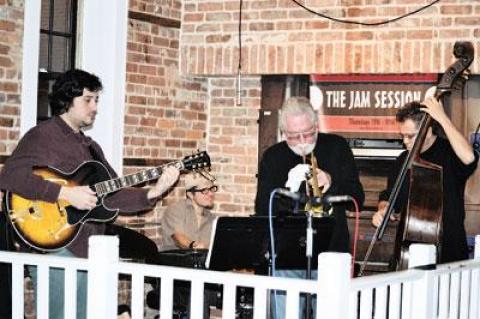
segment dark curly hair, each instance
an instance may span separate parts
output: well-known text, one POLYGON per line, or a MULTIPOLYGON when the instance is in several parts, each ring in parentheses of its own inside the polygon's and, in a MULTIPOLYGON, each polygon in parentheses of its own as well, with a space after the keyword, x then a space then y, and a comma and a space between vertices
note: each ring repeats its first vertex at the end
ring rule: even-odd
POLYGON ((402 123, 409 119, 413 121, 418 125, 423 117, 425 113, 420 110, 424 106, 420 103, 416 101, 414 101, 406 104, 396 112, 396 121, 402 123))
MULTIPOLYGON (((413 101, 406 104, 396 112, 396 122, 402 123, 409 119, 416 123, 417 128, 418 128, 423 117, 426 113, 420 110, 421 108, 425 108, 425 106, 419 102, 413 101)), ((433 120, 432 125, 432 130, 433 134, 437 135, 442 134, 441 128, 437 122, 433 120)))
POLYGON ((83 95, 84 88, 92 92, 97 92, 102 90, 103 88, 102 84, 99 78, 95 75, 79 69, 73 69, 75 70, 70 70, 62 74, 55 82, 52 88, 52 93, 49 94, 49 102, 53 115, 60 115, 68 111, 72 104, 74 98, 83 95))

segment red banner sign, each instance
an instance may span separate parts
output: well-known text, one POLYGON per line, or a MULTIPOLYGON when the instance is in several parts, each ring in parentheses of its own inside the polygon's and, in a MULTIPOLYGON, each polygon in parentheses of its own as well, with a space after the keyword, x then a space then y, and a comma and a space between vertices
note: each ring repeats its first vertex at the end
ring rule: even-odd
POLYGON ((437 82, 438 74, 423 74, 419 75, 319 75, 311 75, 310 97, 312 104, 319 114, 319 123, 321 131, 334 132, 346 137, 383 139, 390 138, 398 138, 398 127, 395 120, 396 111, 407 103, 413 101, 422 101, 427 93, 437 82))

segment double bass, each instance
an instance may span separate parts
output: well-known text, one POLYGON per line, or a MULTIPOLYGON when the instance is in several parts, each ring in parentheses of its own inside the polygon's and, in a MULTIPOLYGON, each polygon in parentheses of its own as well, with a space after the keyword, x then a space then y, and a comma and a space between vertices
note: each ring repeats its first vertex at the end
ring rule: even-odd
MULTIPOLYGON (((394 184, 388 200, 389 204, 382 222, 376 231, 371 241, 360 269, 359 276, 363 274, 370 255, 377 240, 381 240, 388 222, 397 205, 398 196, 404 184, 408 182, 408 199, 401 216, 397 232, 394 254, 394 260, 391 266, 392 270, 406 269, 408 265, 408 247, 413 243, 421 243, 432 244, 437 247, 437 260, 441 254, 440 245, 442 234, 443 194, 443 183, 442 168, 435 164, 420 159, 420 152, 427 134, 428 130, 432 123, 432 118, 428 113, 424 113, 414 144, 403 164, 394 184)), ((464 83, 465 79, 464 73, 473 61, 474 51, 472 43, 468 42, 455 42, 453 53, 457 60, 450 66, 442 76, 436 90, 435 96, 438 100, 454 89, 456 85, 464 83)))

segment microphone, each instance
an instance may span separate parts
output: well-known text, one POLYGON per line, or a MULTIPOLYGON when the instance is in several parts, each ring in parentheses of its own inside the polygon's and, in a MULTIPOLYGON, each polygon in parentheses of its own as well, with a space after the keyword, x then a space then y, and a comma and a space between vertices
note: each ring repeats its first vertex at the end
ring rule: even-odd
POLYGON ((304 194, 302 194, 295 192, 288 191, 287 189, 283 188, 277 188, 273 190, 276 192, 276 193, 289 198, 295 201, 304 202, 305 202, 306 199, 304 194))
POLYGON ((312 204, 315 205, 326 205, 330 204, 337 203, 352 201, 352 197, 348 195, 324 195, 326 196, 318 197, 314 197, 310 199, 312 204))
MULTIPOLYGON (((324 204, 322 205, 335 203, 348 202, 354 199, 349 195, 325 195, 320 198, 316 197, 311 198, 312 204, 315 205, 324 204)), ((287 189, 283 188, 276 188, 274 191, 278 194, 289 198, 297 202, 306 203, 307 201, 306 195, 301 193, 288 191, 287 189)))
POLYGON ((321 203, 326 204, 331 204, 335 203, 348 202, 353 200, 353 198, 349 195, 326 195, 321 198, 321 203))

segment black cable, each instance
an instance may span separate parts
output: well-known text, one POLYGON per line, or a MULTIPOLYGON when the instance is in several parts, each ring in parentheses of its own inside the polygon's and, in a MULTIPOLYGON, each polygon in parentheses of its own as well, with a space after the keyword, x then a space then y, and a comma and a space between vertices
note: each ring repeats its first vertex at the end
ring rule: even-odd
POLYGON ((238 60, 237 75, 236 94, 237 96, 236 101, 237 99, 236 104, 240 106, 242 104, 241 99, 241 79, 242 57, 242 18, 243 0, 239 0, 239 14, 238 35, 238 60))
POLYGON ((238 34, 239 53, 238 64, 238 69, 237 67, 238 72, 239 74, 241 70, 242 56, 242 39, 241 41, 242 35, 242 14, 243 0, 240 0, 239 3, 239 15, 238 34))
POLYGON ((341 19, 329 16, 313 10, 300 3, 296 0, 290 0, 307 11, 311 13, 338 23, 353 24, 367 26, 375 26, 382 25, 390 23, 395 22, 411 15, 415 14, 428 8, 441 1, 439 0, 435 0, 428 4, 413 11, 397 17, 389 20, 384 20, 384 21, 368 23, 345 19, 341 19))

